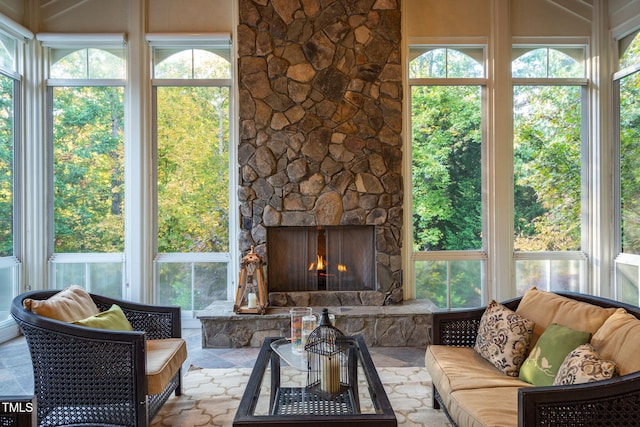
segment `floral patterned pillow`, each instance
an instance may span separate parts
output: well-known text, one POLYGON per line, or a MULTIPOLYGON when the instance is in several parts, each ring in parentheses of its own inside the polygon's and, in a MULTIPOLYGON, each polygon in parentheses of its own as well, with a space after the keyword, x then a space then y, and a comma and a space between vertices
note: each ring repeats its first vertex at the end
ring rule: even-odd
POLYGON ((534 326, 534 322, 518 314, 493 300, 488 306, 481 319, 474 349, 478 353, 506 375, 517 377, 521 366, 524 361, 531 339, 534 326))
POLYGON ((560 367, 552 385, 566 385, 587 383, 611 378, 617 375, 617 368, 615 362, 608 360, 602 360, 597 352, 591 344, 585 344, 579 346, 574 350, 569 353, 560 367))

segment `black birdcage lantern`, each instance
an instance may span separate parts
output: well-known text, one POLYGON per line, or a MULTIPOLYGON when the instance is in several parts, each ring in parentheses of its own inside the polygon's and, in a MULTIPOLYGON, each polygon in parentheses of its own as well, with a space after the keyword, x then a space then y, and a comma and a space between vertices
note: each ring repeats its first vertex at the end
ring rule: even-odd
POLYGON ((342 332, 331 324, 326 307, 321 314, 319 326, 310 333, 305 345, 308 363, 307 388, 312 390, 317 394, 325 398, 331 399, 351 389, 351 382, 349 364, 349 343, 342 332))

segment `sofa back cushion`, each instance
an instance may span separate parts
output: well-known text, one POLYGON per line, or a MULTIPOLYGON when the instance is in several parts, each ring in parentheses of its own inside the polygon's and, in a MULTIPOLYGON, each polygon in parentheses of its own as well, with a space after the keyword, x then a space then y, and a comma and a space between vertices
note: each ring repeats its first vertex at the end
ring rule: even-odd
POLYGON ((615 313, 606 320, 600 329, 598 329, 592 338, 591 343, 598 352, 602 358, 613 360, 617 364, 620 375, 636 372, 640 370, 640 320, 631 314, 627 313, 624 309, 618 308, 615 313))
POLYGON ((45 300, 26 299, 22 302, 24 307, 35 314, 61 321, 67 322, 71 322, 86 318, 97 314, 100 312, 90 295, 84 289, 77 285, 72 285, 67 288, 57 293, 45 300))
POLYGON ((604 308, 591 304, 575 300, 549 292, 539 290, 533 287, 525 293, 515 312, 535 322, 530 348, 534 347, 540 336, 549 325, 556 323, 576 330, 595 333, 616 310, 616 308, 604 308))

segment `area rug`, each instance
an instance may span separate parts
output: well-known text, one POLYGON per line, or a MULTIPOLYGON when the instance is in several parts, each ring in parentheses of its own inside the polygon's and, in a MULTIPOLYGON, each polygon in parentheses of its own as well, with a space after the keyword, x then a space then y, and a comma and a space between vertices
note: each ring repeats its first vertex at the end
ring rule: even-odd
MULTIPOLYGON (((182 396, 173 396, 165 404, 152 423, 152 427, 232 426, 234 416, 251 372, 251 368, 217 369, 200 369, 192 366, 184 376, 182 396)), ((377 370, 398 420, 398 426, 415 426, 450 427, 442 411, 431 409, 431 380, 426 370, 418 367, 381 367, 377 370)), ((288 375, 284 369, 282 375, 288 375)))

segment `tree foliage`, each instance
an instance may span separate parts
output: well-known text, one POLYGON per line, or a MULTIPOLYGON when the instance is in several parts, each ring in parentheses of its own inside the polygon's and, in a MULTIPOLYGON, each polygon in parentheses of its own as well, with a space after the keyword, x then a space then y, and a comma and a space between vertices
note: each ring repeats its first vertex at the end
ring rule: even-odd
POLYGON ((201 87, 160 87, 158 92, 158 247, 160 252, 224 252, 228 251, 229 219, 228 189, 229 183, 228 116, 229 88, 201 87))
POLYGON ((54 155, 54 195, 55 251, 61 253, 124 252, 124 115, 123 88, 102 86, 88 87, 54 87, 53 111, 54 155))
POLYGON ((412 118, 413 156, 412 161, 414 250, 459 250, 480 249, 482 245, 482 193, 481 154, 482 140, 481 123, 480 90, 477 86, 415 86, 412 91, 413 113, 412 118))

